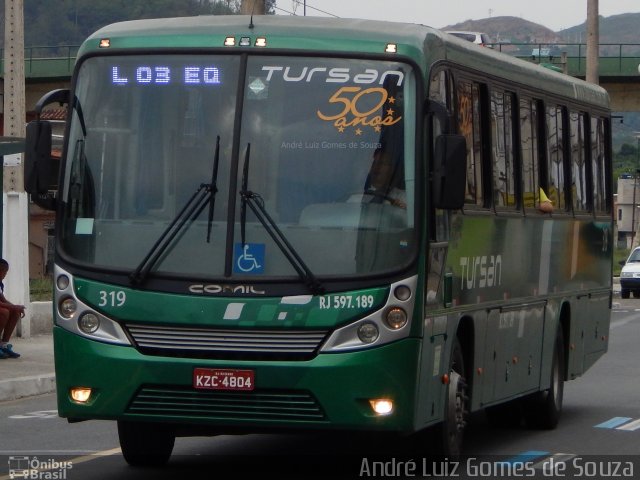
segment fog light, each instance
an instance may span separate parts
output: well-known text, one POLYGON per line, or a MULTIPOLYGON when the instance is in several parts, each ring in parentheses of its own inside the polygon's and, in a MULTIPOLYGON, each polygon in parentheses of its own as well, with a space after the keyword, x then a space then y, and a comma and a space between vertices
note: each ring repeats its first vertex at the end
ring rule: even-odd
POLYGON ((69 319, 73 317, 76 312, 77 308, 77 304, 75 300, 70 297, 66 297, 60 302, 59 307, 60 314, 65 318, 69 319))
POLYGON ((389 399, 371 399, 369 401, 372 408, 374 412, 378 415, 388 415, 392 413, 393 409, 393 401, 389 399))
POLYGON ((57 287, 59 290, 63 290, 67 289, 70 283, 70 278, 66 275, 61 275, 57 277, 56 282, 57 287))
POLYGON ((84 314, 79 318, 78 323, 80 330, 87 334, 91 334, 98 330, 100 326, 100 318, 95 314, 90 312, 84 314))
POLYGON ((388 326, 393 330, 397 330, 403 327, 407 324, 407 316, 405 311, 399 307, 395 307, 390 309, 387 313, 385 317, 385 321, 388 326))
POLYGON ((75 401, 81 403, 86 403, 89 399, 92 393, 92 389, 88 387, 73 387, 70 391, 71 398, 75 401))
POLYGON ((368 344, 372 343, 376 341, 379 335, 379 331, 377 326, 371 322, 367 322, 362 324, 358 327, 357 333, 360 340, 364 343, 368 344))

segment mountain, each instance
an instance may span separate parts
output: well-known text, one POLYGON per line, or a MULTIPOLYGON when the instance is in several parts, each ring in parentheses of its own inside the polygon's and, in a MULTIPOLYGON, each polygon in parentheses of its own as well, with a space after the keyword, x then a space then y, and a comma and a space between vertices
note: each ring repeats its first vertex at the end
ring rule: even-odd
MULTIPOLYGON (((623 43, 638 44, 640 40, 638 32, 638 25, 640 25, 640 13, 628 13, 607 17, 599 16, 599 27, 600 43, 623 43)), ((586 36, 586 22, 584 23, 558 32, 558 34, 564 41, 574 43, 584 43, 586 36)))
POLYGON ((492 42, 497 43, 554 43, 563 41, 562 37, 545 26, 516 17, 510 16, 501 16, 475 20, 470 20, 441 28, 441 30, 457 30, 480 31, 488 34, 492 42))
MULTIPOLYGON (((480 31, 488 34, 492 41, 497 43, 586 43, 586 23, 556 32, 542 25, 534 23, 518 17, 504 16, 474 20, 470 20, 440 28, 444 30, 461 30, 480 31)), ((629 44, 636 44, 640 43, 638 28, 640 24, 640 13, 627 13, 607 17, 599 16, 600 43, 629 44)))

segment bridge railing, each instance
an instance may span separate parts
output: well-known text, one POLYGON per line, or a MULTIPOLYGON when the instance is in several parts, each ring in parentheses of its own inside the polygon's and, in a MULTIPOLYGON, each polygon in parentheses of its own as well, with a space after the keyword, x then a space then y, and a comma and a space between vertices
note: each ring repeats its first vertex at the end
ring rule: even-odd
MULTIPOLYGON (((550 63, 562 67, 563 54, 566 54, 568 73, 574 76, 584 76, 586 72, 586 44, 582 43, 495 43, 492 48, 522 59, 536 63, 550 63)), ((599 47, 599 70, 601 76, 624 76, 639 75, 638 69, 640 62, 640 43, 601 43, 599 47)))
MULTIPOLYGON (((73 70, 79 47, 79 45, 61 45, 57 46, 36 46, 26 47, 24 56, 25 68, 25 76, 32 78, 43 78, 70 77, 73 70)), ((0 49, 1 55, 0 60, 1 72, 4 72, 4 50, 0 49)))
MULTIPOLYGON (((494 49, 525 60, 536 63, 550 63, 562 68, 563 53, 566 53, 566 63, 568 73, 573 76, 584 76, 586 72, 586 44, 580 43, 543 43, 497 43, 492 45, 494 49)), ((69 77, 73 70, 78 50, 80 45, 61 45, 57 46, 34 46, 25 48, 25 75, 29 78, 52 78, 69 77)), ((631 76, 640 75, 638 68, 640 64, 640 43, 607 43, 599 45, 599 70, 601 76, 631 76)), ((2 54, 0 58, 1 72, 4 72, 4 52, 0 50, 2 54)))

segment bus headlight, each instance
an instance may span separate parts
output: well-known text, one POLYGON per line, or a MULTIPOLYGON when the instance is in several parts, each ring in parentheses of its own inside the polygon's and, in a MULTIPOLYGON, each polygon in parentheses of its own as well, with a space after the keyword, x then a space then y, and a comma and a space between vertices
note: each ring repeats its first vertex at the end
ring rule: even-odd
POLYGON ((398 330, 403 327, 407 324, 408 318, 406 313, 403 309, 398 307, 395 307, 388 310, 384 318, 386 325, 393 330, 398 330))
POLYGON ((69 297, 65 297, 60 301, 59 306, 59 311, 61 316, 67 319, 72 318, 75 314, 77 310, 77 304, 74 298, 69 297))
POLYGON ((70 280, 68 276, 63 274, 64 275, 59 275, 56 280, 56 284, 58 289, 62 291, 67 289, 68 288, 70 284, 70 280))
POLYGON ((378 328, 374 323, 370 322, 365 322, 359 326, 357 331, 358 337, 363 343, 368 344, 375 342, 379 336, 379 332, 378 328))
POLYGON ((100 318, 95 314, 91 312, 82 314, 78 321, 78 325, 81 331, 87 334, 91 334, 96 332, 100 326, 100 318))

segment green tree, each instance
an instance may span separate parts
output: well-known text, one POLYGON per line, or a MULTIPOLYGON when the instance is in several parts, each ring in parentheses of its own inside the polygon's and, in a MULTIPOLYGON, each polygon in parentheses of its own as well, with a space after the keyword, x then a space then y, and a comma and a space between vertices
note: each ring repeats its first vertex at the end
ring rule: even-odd
MULTIPOLYGON (((93 32, 110 23, 127 20, 184 16, 235 14, 239 12, 240 0, 24 0, 25 46, 78 45, 93 32)), ((267 9, 273 14, 274 0, 267 0, 267 9)), ((3 10, 0 20, 4 24, 3 10)), ((0 36, 0 43, 4 40, 0 36)))

